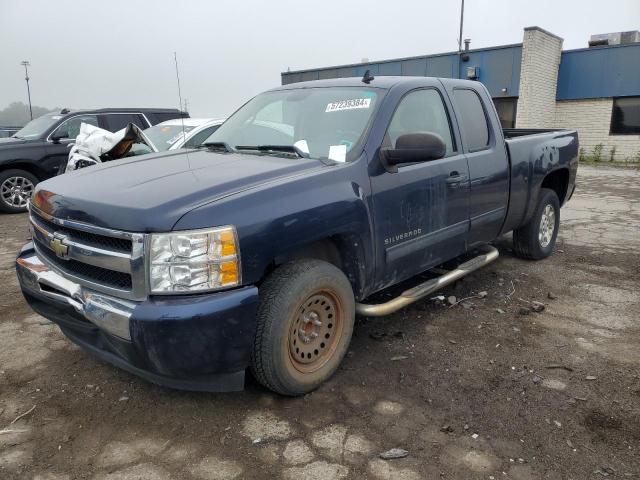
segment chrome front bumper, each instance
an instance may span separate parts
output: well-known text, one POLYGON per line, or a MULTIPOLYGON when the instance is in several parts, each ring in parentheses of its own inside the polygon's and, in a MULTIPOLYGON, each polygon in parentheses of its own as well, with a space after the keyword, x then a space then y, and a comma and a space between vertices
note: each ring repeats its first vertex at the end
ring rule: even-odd
POLYGON ((60 302, 71 306, 84 318, 106 332, 126 340, 131 340, 130 319, 137 303, 99 293, 63 277, 45 264, 35 254, 22 256, 17 259, 17 274, 23 287, 48 298, 55 302, 60 302))

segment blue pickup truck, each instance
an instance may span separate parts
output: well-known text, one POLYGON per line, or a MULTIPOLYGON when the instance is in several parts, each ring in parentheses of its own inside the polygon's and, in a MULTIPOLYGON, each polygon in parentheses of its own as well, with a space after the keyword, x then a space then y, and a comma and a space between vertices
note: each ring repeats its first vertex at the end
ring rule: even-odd
POLYGON ((69 339, 100 358, 158 384, 180 389, 223 391, 242 389, 247 369, 266 387, 283 395, 300 395, 315 389, 335 372, 348 349, 356 315, 377 316, 392 313, 496 259, 498 252, 489 242, 512 230, 515 253, 527 259, 543 259, 552 253, 558 232, 560 208, 574 193, 579 144, 575 130, 503 130, 486 87, 477 82, 437 78, 383 77, 364 77, 292 84, 259 94, 239 109, 197 150, 173 151, 91 167, 39 183, 30 203, 31 242, 24 246, 15 265, 24 296, 34 310, 57 324, 69 339), (420 280, 383 304, 372 301, 372 295, 420 274, 420 280))

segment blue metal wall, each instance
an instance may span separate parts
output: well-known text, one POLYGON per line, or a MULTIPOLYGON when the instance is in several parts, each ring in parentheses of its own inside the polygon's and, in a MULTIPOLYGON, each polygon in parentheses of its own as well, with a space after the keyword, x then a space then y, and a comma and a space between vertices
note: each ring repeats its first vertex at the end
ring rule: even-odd
POLYGON ((479 80, 486 85, 492 96, 518 96, 522 48, 521 44, 468 51, 469 60, 465 62, 460 60, 459 56, 456 52, 378 62, 324 68, 282 73, 282 84, 286 84, 312 80, 348 77, 360 77, 369 69, 373 75, 386 76, 428 76, 450 78, 466 78, 466 67, 471 66, 480 67, 480 73, 479 80))
POLYGON ((592 48, 568 51, 562 53, 557 86, 557 99, 562 100, 640 95, 640 44, 635 44, 592 48))
MULTIPOLYGON (((368 68, 375 75, 429 76, 451 78, 466 78, 466 67, 475 66, 480 68, 479 80, 485 84, 493 97, 507 96, 512 97, 519 96, 519 88, 522 44, 466 51, 469 61, 461 62, 457 52, 368 63, 282 73, 282 84, 311 80, 341 77, 361 77, 368 68)), ((598 47, 567 51, 562 53, 557 86, 557 99, 561 100, 629 96, 640 96, 640 44, 629 45, 598 47)))

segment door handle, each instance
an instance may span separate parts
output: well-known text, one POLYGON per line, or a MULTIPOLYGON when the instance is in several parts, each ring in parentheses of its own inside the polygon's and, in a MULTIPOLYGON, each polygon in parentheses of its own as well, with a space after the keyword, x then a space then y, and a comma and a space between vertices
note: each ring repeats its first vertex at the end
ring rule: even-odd
POLYGON ((469 178, 465 175, 461 174, 457 171, 452 171, 449 176, 446 180, 446 183, 450 185, 455 185, 466 181, 469 178))

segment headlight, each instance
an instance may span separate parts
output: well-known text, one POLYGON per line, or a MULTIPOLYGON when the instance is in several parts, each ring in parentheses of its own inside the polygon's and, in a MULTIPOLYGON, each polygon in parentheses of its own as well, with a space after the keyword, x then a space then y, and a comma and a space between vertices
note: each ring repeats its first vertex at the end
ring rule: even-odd
POLYGON ((231 226, 212 229, 177 232, 162 234, 151 234, 150 243, 150 283, 151 293, 160 294, 204 291, 236 286, 240 284, 240 267, 238 243, 235 228, 231 226))

